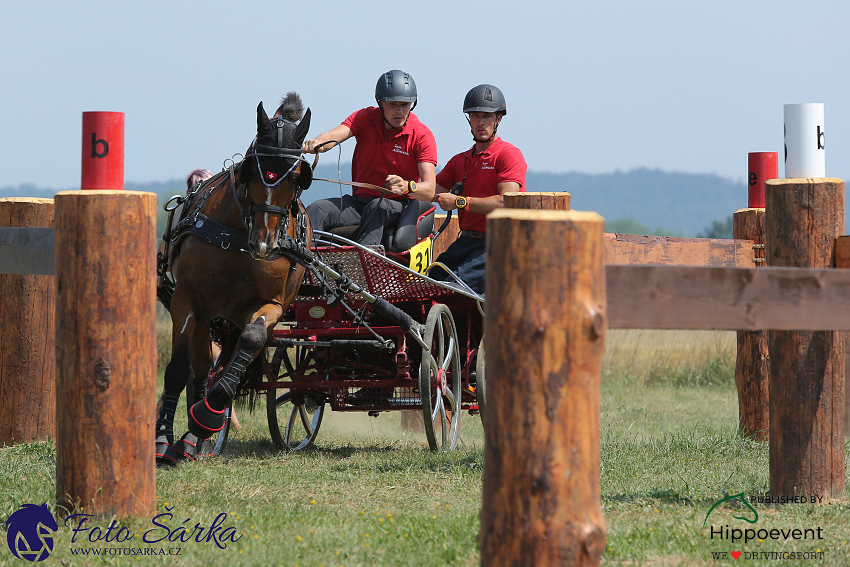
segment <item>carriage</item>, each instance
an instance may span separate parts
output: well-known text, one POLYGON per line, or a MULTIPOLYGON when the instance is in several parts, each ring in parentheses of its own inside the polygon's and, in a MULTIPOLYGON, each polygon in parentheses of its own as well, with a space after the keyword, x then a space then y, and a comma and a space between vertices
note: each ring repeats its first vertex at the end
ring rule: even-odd
MULTIPOLYGON (((382 311, 357 292, 345 291, 340 284, 318 272, 308 270, 295 301, 266 343, 276 349, 265 367, 265 379, 254 388, 265 396, 267 417, 272 440, 280 449, 297 450, 310 446, 318 436, 325 411, 367 412, 375 417, 384 412, 410 410, 418 412, 431 450, 452 450, 456 446, 462 413, 477 414, 483 410, 478 398, 484 387, 483 326, 483 299, 459 282, 441 283, 425 276, 433 250, 435 206, 411 201, 397 225, 387 230, 382 246, 365 247, 340 235, 315 231, 312 252, 339 275, 364 294, 383 299, 398 310, 382 311)), ((212 441, 211 454, 221 452, 229 434, 230 420, 212 441)))
POLYGON ((366 411, 373 415, 388 411, 421 409, 430 448, 450 450, 456 446, 462 411, 482 412, 483 386, 483 299, 456 280, 451 286, 426 277, 434 239, 434 204, 416 201, 407 202, 396 225, 387 229, 380 247, 363 247, 341 234, 314 233, 299 197, 312 183, 312 169, 300 151, 311 119, 296 93, 288 93, 271 119, 260 102, 257 108, 257 135, 241 162, 231 161, 223 171, 165 204, 170 216, 158 258, 157 295, 172 317, 172 357, 166 369, 155 437, 157 463, 166 465, 222 450, 229 434, 232 402, 241 392, 251 400, 264 395, 272 438, 280 448, 299 449, 309 446, 318 434, 326 406, 335 411, 366 411), (187 389, 189 431, 175 444, 173 419, 182 390, 187 389), (221 354, 214 360, 211 337, 221 346, 221 354), (270 363, 265 355, 274 348, 270 363))

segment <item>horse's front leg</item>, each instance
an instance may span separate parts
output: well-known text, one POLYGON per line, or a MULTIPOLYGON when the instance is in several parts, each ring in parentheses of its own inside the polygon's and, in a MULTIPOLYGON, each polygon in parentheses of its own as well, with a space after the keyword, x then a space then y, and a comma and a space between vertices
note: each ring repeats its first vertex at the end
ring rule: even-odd
POLYGON ((283 311, 280 306, 268 304, 253 314, 249 323, 243 327, 234 352, 223 375, 218 380, 205 398, 194 405, 189 412, 189 430, 200 439, 207 439, 223 428, 225 421, 225 410, 235 397, 242 378, 247 368, 265 345, 268 337, 268 330, 276 325, 282 315, 283 311))

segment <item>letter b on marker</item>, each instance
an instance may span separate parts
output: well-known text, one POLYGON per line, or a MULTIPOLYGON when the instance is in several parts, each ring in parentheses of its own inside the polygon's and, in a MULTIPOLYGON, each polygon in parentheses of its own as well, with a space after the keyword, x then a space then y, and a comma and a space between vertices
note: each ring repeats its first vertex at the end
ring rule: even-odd
POLYGON ((81 189, 93 189, 120 190, 124 188, 124 113, 118 112, 83 112, 81 189))
POLYGON ((109 146, 106 140, 98 139, 96 133, 92 131, 91 138, 91 158, 105 158, 108 154, 109 146))

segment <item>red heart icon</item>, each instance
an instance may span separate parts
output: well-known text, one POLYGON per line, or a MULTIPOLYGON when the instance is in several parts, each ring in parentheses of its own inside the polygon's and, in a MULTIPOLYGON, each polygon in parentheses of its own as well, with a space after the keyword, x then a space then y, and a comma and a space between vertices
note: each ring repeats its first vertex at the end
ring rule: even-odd
POLYGON ((730 552, 730 554, 736 561, 740 557, 742 552, 738 551, 732 551, 734 552, 730 552))

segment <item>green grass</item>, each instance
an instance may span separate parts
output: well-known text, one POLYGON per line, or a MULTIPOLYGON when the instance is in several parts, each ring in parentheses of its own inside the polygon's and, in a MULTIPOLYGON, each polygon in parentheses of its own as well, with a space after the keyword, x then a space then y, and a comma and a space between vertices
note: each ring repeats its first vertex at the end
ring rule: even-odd
MULTIPOLYGON (((478 565, 477 537, 481 499, 483 432, 479 418, 463 415, 460 449, 450 455, 429 453, 423 433, 402 431, 397 412, 373 418, 361 413, 328 413, 315 450, 295 454, 278 452, 270 441, 262 409, 254 414, 238 413, 244 429, 230 438, 224 456, 157 471, 158 513, 172 507, 175 517, 166 523, 173 530, 187 518, 208 526, 220 512, 228 513, 224 525, 245 536, 222 551, 211 543, 184 543, 178 557, 73 557, 70 530, 59 529, 55 552, 43 565, 181 565, 385 566, 478 565)), ((821 527, 825 539, 814 542, 788 540, 736 543, 709 539, 709 527, 701 527, 711 506, 721 498, 743 492, 748 496, 765 494, 769 485, 768 446, 737 435, 737 398, 731 378, 735 333, 685 333, 609 332, 603 376, 601 414, 601 491, 608 541, 602 565, 782 565, 785 561, 712 560, 711 551, 767 552, 824 550, 824 559, 816 565, 850 566, 850 525, 847 499, 824 505, 755 506, 760 518, 754 526, 732 517, 751 513, 744 506, 726 502, 712 512, 708 524, 777 529, 821 527)), ((55 450, 49 441, 0 449, 0 492, 9 496, 0 500, 0 522, 24 503, 51 502, 54 498, 55 450)), ((155 527, 148 518, 128 521, 134 547, 174 547, 178 544, 137 544, 143 533, 155 527)), ((0 545, 0 565, 24 565, 0 545)), ((83 547, 111 547, 81 542, 83 547)))

